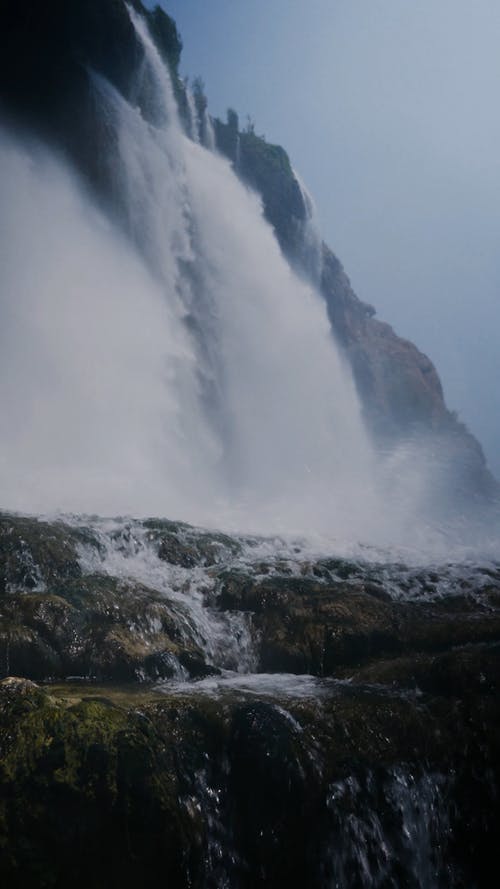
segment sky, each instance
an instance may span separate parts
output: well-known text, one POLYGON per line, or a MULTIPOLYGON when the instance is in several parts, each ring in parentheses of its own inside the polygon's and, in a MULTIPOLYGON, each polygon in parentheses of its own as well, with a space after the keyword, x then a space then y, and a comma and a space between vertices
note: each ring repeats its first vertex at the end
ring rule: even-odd
POLYGON ((375 306, 379 317, 393 325, 397 333, 414 341, 437 364, 448 404, 480 439, 492 469, 500 476, 500 240, 500 3, 496 0, 163 0, 162 5, 176 20, 184 45, 180 73, 203 78, 212 115, 225 117, 227 106, 237 109, 242 126, 250 114, 258 134, 285 147, 316 202, 323 236, 340 258, 359 297, 375 306))

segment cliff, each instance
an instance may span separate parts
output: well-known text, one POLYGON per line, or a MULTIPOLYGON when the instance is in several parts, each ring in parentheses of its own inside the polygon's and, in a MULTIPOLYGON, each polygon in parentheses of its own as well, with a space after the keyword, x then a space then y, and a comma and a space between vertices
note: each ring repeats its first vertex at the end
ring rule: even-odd
POLYGON ((358 298, 340 261, 325 242, 313 247, 320 255, 311 276, 310 248, 307 243, 307 226, 310 210, 286 152, 282 147, 269 144, 250 128, 240 132, 237 114, 229 109, 227 121, 214 120, 218 149, 230 159, 239 176, 262 196, 264 214, 273 227, 282 250, 290 262, 317 285, 325 299, 333 333, 349 361, 367 422, 376 440, 382 445, 416 437, 424 446, 448 455, 465 492, 478 491, 487 494, 497 491, 497 485, 487 468, 482 448, 475 438, 446 406, 439 376, 431 360, 411 342, 398 336, 390 325, 378 319, 373 306, 363 302, 358 298), (433 445, 427 444, 430 435, 433 445))

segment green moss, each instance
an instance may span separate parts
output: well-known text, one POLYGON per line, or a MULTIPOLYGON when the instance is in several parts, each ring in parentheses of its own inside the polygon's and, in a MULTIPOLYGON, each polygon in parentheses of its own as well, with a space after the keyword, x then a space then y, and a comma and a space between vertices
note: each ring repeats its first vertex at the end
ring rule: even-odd
POLYGON ((204 670, 203 654, 195 642, 186 640, 180 630, 182 605, 169 603, 159 592, 103 575, 88 575, 64 582, 60 580, 54 584, 59 593, 36 593, 12 594, 4 596, 2 613, 0 617, 0 670, 5 675, 13 673, 39 679, 72 675, 95 676, 103 680, 112 679, 126 680, 156 678, 172 675, 171 654, 178 658, 196 673, 204 670))

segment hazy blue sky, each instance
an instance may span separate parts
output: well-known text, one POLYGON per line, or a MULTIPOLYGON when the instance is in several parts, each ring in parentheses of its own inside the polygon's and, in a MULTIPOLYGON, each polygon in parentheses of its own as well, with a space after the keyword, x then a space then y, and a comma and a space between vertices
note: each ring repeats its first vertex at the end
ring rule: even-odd
POLYGON ((340 257, 359 296, 375 305, 379 315, 430 355, 441 374, 449 407, 456 409, 484 444, 491 465, 500 475, 500 354, 497 344, 500 313, 500 0, 164 0, 164 7, 176 20, 184 42, 182 73, 204 77, 211 113, 223 117, 228 106, 236 108, 243 124, 248 113, 255 121, 257 132, 286 147, 294 164, 316 199, 324 237, 340 257))

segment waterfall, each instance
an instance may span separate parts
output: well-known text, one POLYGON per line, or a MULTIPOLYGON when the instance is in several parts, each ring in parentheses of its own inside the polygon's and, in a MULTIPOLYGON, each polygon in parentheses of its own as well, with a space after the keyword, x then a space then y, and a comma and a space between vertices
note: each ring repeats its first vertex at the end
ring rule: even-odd
POLYGON ((146 109, 154 124, 148 124, 122 102, 118 110, 122 191, 129 189, 130 217, 135 218, 139 206, 144 243, 150 264, 158 270, 167 298, 179 300, 191 331, 191 345, 196 354, 200 401, 205 410, 206 420, 220 450, 206 470, 215 483, 213 488, 252 509, 282 515, 295 507, 318 510, 318 498, 328 488, 328 522, 342 510, 342 524, 349 523, 347 502, 370 496, 371 456, 352 382, 331 338, 324 305, 318 294, 298 280, 282 257, 270 227, 263 220, 260 202, 236 179, 228 163, 186 140, 179 125, 168 72, 142 19, 130 13, 143 48, 150 87, 145 94, 155 96, 155 107, 146 109), (168 200, 158 201, 156 182, 170 179, 168 200), (140 186, 131 196, 130 181, 140 186), (143 175, 136 168, 138 157, 143 175))
POLYGON ((300 246, 298 258, 301 266, 307 273, 317 287, 321 284, 323 257, 323 248, 316 206, 312 197, 296 170, 292 170, 301 193, 305 216, 300 225, 300 236, 299 240, 300 246))
POLYGON ((216 151, 216 139, 212 120, 206 108, 203 115, 203 122, 202 126, 203 134, 203 141, 205 146, 211 151, 216 151))
POLYGON ((183 390, 175 381, 182 377, 185 388, 194 387, 194 358, 178 305, 167 303, 158 282, 137 253, 91 204, 87 195, 64 166, 37 147, 24 149, 4 136, 0 139, 1 176, 0 193, 0 265, 2 270, 0 402, 2 406, 2 435, 0 447, 0 497, 2 506, 27 511, 68 510, 98 512, 176 510, 187 496, 191 467, 187 460, 182 426, 183 390), (157 496, 159 478, 171 472, 167 499, 157 496))
POLYGON ((187 136, 181 123, 169 74, 143 19, 129 10, 144 55, 128 100, 100 75, 91 73, 96 109, 110 140, 98 162, 107 175, 114 204, 106 214, 62 159, 41 146, 1 134, 0 226, 1 230, 2 337, 0 391, 4 432, 0 446, 0 502, 4 508, 35 512, 63 511, 143 516, 155 514, 228 530, 317 535, 378 544, 449 547, 449 535, 438 536, 430 518, 438 499, 442 517, 446 494, 436 481, 442 472, 414 448, 383 459, 376 455, 365 430, 351 373, 332 336, 324 302, 315 287, 321 276, 321 247, 312 200, 297 175, 305 208, 306 279, 295 274, 283 256, 257 196, 239 180, 230 162, 187 136))
POLYGON ((200 142, 198 116, 196 106, 193 95, 186 81, 185 86, 185 90, 186 102, 189 119, 189 134, 195 142, 200 142))
POLYGON ((106 159, 125 233, 106 220, 62 163, 39 148, 22 149, 3 139, 2 224, 6 228, 4 272, 16 300, 5 309, 2 390, 7 435, 1 448, 0 474, 2 505, 17 509, 167 514, 197 522, 303 529, 318 523, 331 530, 355 530, 370 498, 371 456, 352 380, 333 343, 321 297, 291 272, 263 215, 259 200, 239 182, 227 161, 184 136, 168 72, 141 18, 130 13, 145 56, 130 104, 102 77, 93 76, 97 103, 115 137, 113 156, 106 159), (31 262, 19 263, 20 248, 31 262))

